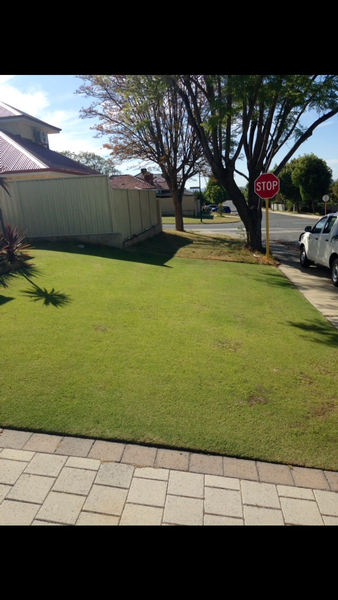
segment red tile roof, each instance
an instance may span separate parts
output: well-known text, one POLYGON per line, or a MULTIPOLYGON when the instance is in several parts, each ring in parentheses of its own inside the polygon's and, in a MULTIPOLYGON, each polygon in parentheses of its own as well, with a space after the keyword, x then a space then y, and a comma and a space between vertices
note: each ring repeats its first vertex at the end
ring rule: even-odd
POLYGON ((110 183, 111 187, 119 189, 154 189, 154 187, 146 182, 138 178, 131 175, 113 175, 110 179, 110 183))

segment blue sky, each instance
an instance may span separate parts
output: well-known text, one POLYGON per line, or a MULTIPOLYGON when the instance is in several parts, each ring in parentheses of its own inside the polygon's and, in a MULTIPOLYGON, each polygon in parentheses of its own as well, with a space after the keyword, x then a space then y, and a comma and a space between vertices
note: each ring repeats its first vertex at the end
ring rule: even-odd
MULTIPOLYGON (((0 75, 0 100, 12 106, 61 129, 61 133, 49 135, 50 149, 57 151, 69 150, 73 152, 88 151, 107 157, 109 153, 102 147, 107 138, 95 138, 95 132, 91 128, 94 123, 91 119, 81 119, 79 114, 82 107, 87 107, 91 103, 90 99, 75 94, 83 80, 74 75, 0 75)), ((311 153, 326 161, 333 172, 333 180, 338 179, 338 116, 336 116, 316 129, 312 137, 301 146, 295 157, 311 153)), ((120 172, 134 175, 139 172, 141 163, 131 162, 121 164, 115 163, 120 172)), ((198 177, 188 181, 188 187, 198 185, 198 177)), ((245 179, 237 178, 238 185, 245 185, 245 179)), ((202 188, 206 181, 202 180, 202 188)))

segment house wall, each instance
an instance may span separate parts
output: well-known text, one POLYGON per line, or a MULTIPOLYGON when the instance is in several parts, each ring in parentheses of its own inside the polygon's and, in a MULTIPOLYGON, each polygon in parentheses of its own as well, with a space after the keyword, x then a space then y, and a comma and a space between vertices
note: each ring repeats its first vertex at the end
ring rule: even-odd
MULTIPOLYGON (((182 201, 182 206, 183 216, 198 216, 199 212, 199 200, 196 200, 196 197, 192 195, 184 195, 182 201)), ((172 197, 166 197, 160 199, 161 213, 164 216, 170 216, 175 214, 174 204, 172 197)))
POLYGON ((67 239, 71 238, 87 242, 98 243, 119 247, 135 242, 140 234, 151 236, 162 231, 162 225, 159 204, 154 190, 123 190, 111 188, 108 177, 104 175, 96 176, 70 177, 51 179, 9 181, 10 197, 0 188, 0 205, 2 209, 4 222, 15 226, 26 233, 27 238, 31 240, 54 239, 67 239))
MULTIPOLYGON (((3 123, 2 122, 2 127, 3 131, 10 133, 14 135, 20 135, 24 138, 31 139, 29 140, 35 141, 34 136, 34 128, 32 124, 28 122, 21 120, 15 120, 3 123)), ((37 125, 35 128, 36 129, 40 128, 37 125)))

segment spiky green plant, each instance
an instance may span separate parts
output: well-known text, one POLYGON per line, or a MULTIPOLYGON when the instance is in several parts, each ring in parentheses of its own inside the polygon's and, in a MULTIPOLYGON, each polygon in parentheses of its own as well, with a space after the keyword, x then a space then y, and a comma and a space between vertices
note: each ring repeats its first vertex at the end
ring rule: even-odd
POLYGON ((18 231, 16 227, 12 227, 8 223, 0 233, 0 282, 3 287, 7 287, 7 280, 15 273, 24 273, 32 269, 33 265, 29 261, 33 258, 27 251, 32 247, 27 243, 25 241, 25 235, 18 231))

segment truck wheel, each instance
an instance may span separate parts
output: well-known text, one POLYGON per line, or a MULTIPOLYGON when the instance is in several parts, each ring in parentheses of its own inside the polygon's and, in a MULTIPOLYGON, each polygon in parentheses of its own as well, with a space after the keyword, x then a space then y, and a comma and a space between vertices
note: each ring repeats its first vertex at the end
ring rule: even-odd
POLYGON ((311 265, 311 262, 307 257, 306 251, 304 246, 302 246, 300 250, 300 263, 302 267, 307 268, 311 265))
POLYGON ((334 286, 338 287, 338 258, 335 258, 331 266, 331 276, 332 282, 334 286))

